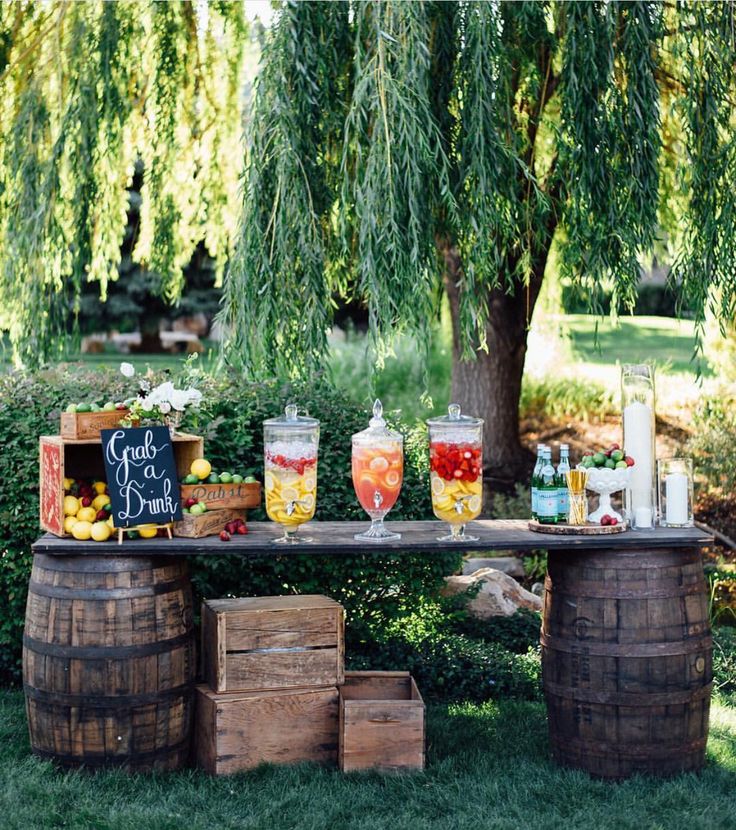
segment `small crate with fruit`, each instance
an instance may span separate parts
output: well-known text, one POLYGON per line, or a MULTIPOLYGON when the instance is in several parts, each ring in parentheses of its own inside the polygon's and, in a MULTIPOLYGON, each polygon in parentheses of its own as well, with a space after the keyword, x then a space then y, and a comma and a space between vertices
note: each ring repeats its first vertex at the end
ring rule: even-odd
POLYGON ((259 507, 261 499, 260 483, 252 476, 245 476, 227 471, 215 472, 210 462, 204 458, 198 458, 192 462, 189 472, 181 481, 181 497, 184 507, 192 507, 186 503, 191 500, 193 504, 204 504, 207 509, 245 509, 259 507))
POLYGON ((62 438, 77 440, 100 438, 101 430, 117 427, 129 414, 128 402, 117 402, 109 401, 101 405, 94 402, 82 402, 77 404, 71 403, 60 416, 60 434, 62 438))

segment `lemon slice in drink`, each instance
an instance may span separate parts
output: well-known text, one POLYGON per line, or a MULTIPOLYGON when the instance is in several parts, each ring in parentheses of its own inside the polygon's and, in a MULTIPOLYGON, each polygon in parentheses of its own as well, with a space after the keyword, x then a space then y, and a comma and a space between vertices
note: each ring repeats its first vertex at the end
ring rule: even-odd
POLYGON ((389 462, 385 457, 381 456, 375 456, 370 462, 369 467, 372 471, 377 472, 383 472, 389 468, 389 462))
POLYGON ((285 487, 281 492, 281 498, 286 502, 290 502, 297 501, 300 497, 299 491, 292 487, 285 487))
POLYGON ((264 482, 266 490, 270 492, 276 488, 278 482, 275 476, 269 471, 265 471, 264 482))
POLYGON ((315 498, 311 493, 307 493, 301 500, 301 506, 306 513, 312 510, 315 504, 315 498))
POLYGON ((316 487, 316 478, 312 475, 306 475, 303 480, 302 487, 305 492, 313 491, 316 487))
POLYGON ((476 513, 480 511, 481 505, 481 497, 478 495, 474 495, 468 500, 467 505, 469 512, 476 513))
POLYGON ((445 490, 445 484, 441 477, 433 474, 431 482, 431 490, 434 495, 441 495, 445 490))

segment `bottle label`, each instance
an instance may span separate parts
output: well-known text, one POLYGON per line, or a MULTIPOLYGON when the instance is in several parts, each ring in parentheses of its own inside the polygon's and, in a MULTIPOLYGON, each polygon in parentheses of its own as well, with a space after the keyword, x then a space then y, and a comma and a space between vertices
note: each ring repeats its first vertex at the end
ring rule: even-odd
POLYGON ((567 517, 569 513, 569 496, 567 487, 558 489, 558 514, 561 516, 567 517))
POLYGON ((554 490, 542 490, 538 492, 537 499, 537 515, 541 518, 552 518, 558 516, 558 492, 555 488, 554 490))
POLYGON ((536 486, 532 486, 531 491, 531 507, 532 515, 536 515, 538 509, 537 505, 538 499, 538 489, 536 486))

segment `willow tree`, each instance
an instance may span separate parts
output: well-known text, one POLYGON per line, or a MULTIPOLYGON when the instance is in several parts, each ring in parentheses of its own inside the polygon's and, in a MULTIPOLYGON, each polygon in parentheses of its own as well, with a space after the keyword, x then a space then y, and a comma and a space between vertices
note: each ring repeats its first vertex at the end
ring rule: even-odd
POLYGON ((0 331, 9 330, 16 363, 38 364, 59 353, 73 330, 83 284, 95 283, 104 302, 109 281, 117 279, 121 245, 128 220, 128 190, 137 161, 143 162, 144 178, 135 259, 157 275, 157 292, 174 302, 183 285, 182 270, 202 240, 222 273, 236 233, 239 210, 238 180, 242 170, 242 121, 241 68, 245 31, 241 2, 159 2, 131 0, 75 2, 52 0, 48 2, 0 2, 0 331))
POLYGON ((238 248, 226 281, 222 316, 231 331, 227 357, 251 374, 306 375, 322 367, 335 295, 365 302, 379 363, 397 332, 412 331, 427 343, 443 290, 449 298, 453 329, 453 398, 486 420, 487 466, 496 477, 514 479, 526 461, 519 442, 518 410, 529 322, 542 285, 553 240, 559 246, 561 267, 597 304, 604 286, 611 285, 615 310, 634 307, 642 257, 656 244, 669 244, 675 263, 671 282, 702 319, 708 304, 716 302, 721 320, 732 318, 736 301, 736 188, 736 135, 732 118, 736 59, 732 3, 584 2, 384 2, 286 3, 268 35, 262 59, 238 248))

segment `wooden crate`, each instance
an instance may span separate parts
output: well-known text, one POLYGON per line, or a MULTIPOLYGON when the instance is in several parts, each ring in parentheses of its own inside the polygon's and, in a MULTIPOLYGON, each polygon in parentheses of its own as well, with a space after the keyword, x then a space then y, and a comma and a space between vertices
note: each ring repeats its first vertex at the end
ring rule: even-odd
POLYGON ((182 520, 173 524, 173 536, 189 538, 200 538, 219 534, 228 522, 238 519, 245 519, 245 511, 234 509, 211 510, 199 515, 185 514, 182 520))
POLYGON ((203 672, 211 688, 219 693, 239 690, 278 689, 305 686, 339 686, 344 680, 344 612, 341 605, 328 597, 316 595, 293 596, 285 596, 208 600, 202 605, 202 646, 203 672))
POLYGON ((206 504, 209 509, 234 508, 244 509, 258 507, 261 502, 261 483, 215 484, 202 483, 191 485, 181 485, 181 495, 182 501, 188 498, 193 498, 206 504))
POLYGON ((104 429, 113 428, 119 425, 121 420, 127 417, 129 413, 129 409, 119 410, 83 413, 72 413, 62 412, 60 418, 60 434, 62 438, 71 439, 92 439, 100 438, 100 431, 104 429))
POLYGON ((217 694, 204 684, 196 689, 195 752, 198 765, 212 775, 224 775, 254 768, 262 763, 287 764, 307 761, 335 765, 337 756, 338 734, 338 691, 334 686, 321 688, 300 688, 278 691, 260 691, 217 694))
MULTIPOLYGON (((69 536, 63 529, 63 501, 64 495, 63 478, 94 478, 105 480, 106 476, 100 438, 72 440, 57 436, 41 436, 39 442, 40 525, 42 529, 58 536, 69 536)), ((203 439, 194 435, 180 434, 173 439, 173 445, 178 477, 182 477, 188 473, 193 459, 203 456, 203 439)))
POLYGON ((408 672, 346 672, 344 685, 340 687, 340 730, 338 760, 340 768, 344 771, 378 768, 383 769, 423 769, 425 761, 424 741, 425 727, 425 706, 414 680, 408 672))

